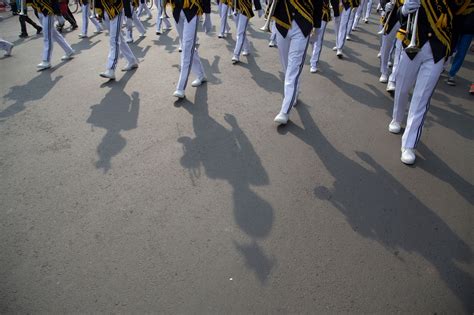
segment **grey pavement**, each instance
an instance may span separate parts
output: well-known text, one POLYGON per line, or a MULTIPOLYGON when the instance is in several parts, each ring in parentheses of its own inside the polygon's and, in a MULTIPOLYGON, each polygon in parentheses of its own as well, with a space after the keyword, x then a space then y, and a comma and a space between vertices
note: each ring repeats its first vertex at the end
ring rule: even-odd
POLYGON ((253 51, 236 66, 230 62, 235 37, 222 39, 199 32, 200 54, 209 82, 198 88, 187 87, 187 99, 177 103, 172 96, 179 73, 178 43, 175 30, 158 37, 154 34, 154 21, 146 21, 147 37, 130 45, 141 62, 136 72, 117 72, 117 81, 108 83, 97 75, 105 68, 108 38, 103 34, 83 40, 77 38, 78 31, 64 33, 78 54, 73 60, 61 63, 62 50, 55 45, 51 70, 36 72, 35 65, 41 61, 42 38, 32 34, 27 40, 18 40, 19 26, 17 18, 7 17, 0 22, 0 37, 16 42, 12 57, 0 59, 0 235, 0 313, 8 313, 284 313, 472 313, 474 309, 474 198, 473 97, 467 93, 474 71, 474 58, 470 52, 454 88, 441 81, 432 100, 415 166, 409 167, 400 163, 400 136, 387 132, 393 100, 379 83, 377 17, 373 14, 368 25, 364 23, 345 47, 346 57, 339 61, 331 49, 334 44, 333 22, 328 25, 318 74, 310 74, 308 65, 303 69, 300 99, 287 126, 278 128, 272 122, 280 107, 283 84, 277 49, 267 47, 268 35, 258 30, 264 19, 252 18, 249 38, 253 51))

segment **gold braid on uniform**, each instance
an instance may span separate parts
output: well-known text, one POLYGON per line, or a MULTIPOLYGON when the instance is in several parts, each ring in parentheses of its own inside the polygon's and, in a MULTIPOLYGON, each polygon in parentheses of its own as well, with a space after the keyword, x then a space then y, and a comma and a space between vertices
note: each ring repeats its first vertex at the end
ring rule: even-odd
POLYGON ((436 0, 434 1, 422 1, 421 4, 423 7, 432 30, 443 45, 448 48, 448 54, 450 51, 450 45, 452 34, 452 24, 453 16, 450 9, 445 0, 436 0))
POLYGON ((50 2, 49 1, 41 0, 35 0, 33 3, 33 7, 34 7, 38 10, 36 11, 43 12, 45 9, 48 13, 48 15, 54 15, 54 12, 50 2))
POLYGON ((101 2, 105 11, 110 19, 112 19, 116 17, 123 9, 123 2, 121 1, 116 2, 109 0, 101 0, 101 2))
POLYGON ((314 8, 312 1, 291 0, 289 0, 289 1, 294 8, 311 24, 313 24, 314 23, 311 12, 313 12, 314 8))
POLYGON ((330 11, 329 2, 323 2, 322 16, 322 20, 327 22, 331 21, 331 15, 330 11))
POLYGON ((183 7, 183 9, 192 9, 195 7, 197 7, 197 15, 202 15, 204 11, 199 0, 184 0, 183 7))
POLYGON ((251 17, 252 15, 252 0, 238 0, 237 3, 237 10, 239 11, 244 15, 248 17, 251 17))
MULTIPOLYGON (((291 27, 291 19, 287 1, 283 0, 284 1, 283 3, 285 10, 285 15, 286 13, 285 20, 278 19, 278 18, 274 16, 272 17, 276 23, 284 28, 289 30, 291 27)), ((283 1, 281 0, 273 0, 276 1, 283 1)))

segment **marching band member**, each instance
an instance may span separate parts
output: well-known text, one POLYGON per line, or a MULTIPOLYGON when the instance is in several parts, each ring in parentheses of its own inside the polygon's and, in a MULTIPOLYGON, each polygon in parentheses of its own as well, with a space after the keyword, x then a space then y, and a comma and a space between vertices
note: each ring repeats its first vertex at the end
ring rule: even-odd
POLYGON ((340 18, 341 18, 340 14, 341 4, 341 0, 330 0, 330 4, 333 11, 334 21, 334 28, 336 41, 336 45, 333 47, 333 51, 336 51, 337 49, 337 41, 340 25, 340 18))
POLYGON ((314 30, 314 35, 315 39, 313 44, 313 48, 312 55, 310 62, 311 65, 310 70, 311 73, 316 73, 318 69, 317 66, 321 53, 325 30, 326 30, 327 23, 331 20, 331 16, 329 4, 329 0, 323 0, 323 5, 321 21, 321 27, 314 30))
MULTIPOLYGON (((235 15, 234 20, 236 24, 236 42, 233 54, 232 61, 233 64, 240 62, 240 56, 241 52, 245 57, 249 54, 249 50, 250 46, 246 34, 246 32, 249 20, 254 16, 252 9, 252 0, 239 0, 235 0, 232 7, 235 15)), ((253 0, 253 3, 256 11, 258 11, 258 16, 260 17, 264 14, 259 0, 253 0)))
POLYGON ((172 28, 167 15, 166 12, 166 5, 168 2, 168 0, 155 0, 155 4, 157 8, 156 32, 156 35, 160 35, 164 31, 169 30, 172 28), (162 30, 162 25, 164 22, 165 26, 162 30))
POLYGON ((346 40, 351 38, 347 38, 351 30, 352 24, 355 14, 355 10, 359 5, 359 0, 342 0, 343 8, 341 14, 341 18, 339 30, 337 38, 336 47, 336 55, 341 59, 343 55, 342 50, 346 40))
POLYGON ((364 18, 363 19, 364 23, 368 24, 368 17, 369 17, 372 5, 372 0, 361 0, 361 2, 356 11, 354 20, 352 26, 352 30, 355 30, 359 23, 362 14, 364 14, 364 18), (366 9, 364 13, 364 8, 366 9))
POLYGON ((13 43, 7 41, 0 38, 0 49, 5 51, 4 56, 6 57, 11 56, 11 53, 14 46, 13 43))
MULTIPOLYGON (((42 30, 42 27, 35 23, 28 15, 28 11, 27 6, 31 6, 32 4, 32 0, 27 0, 23 2, 23 5, 20 5, 19 22, 20 22, 21 32, 19 36, 20 38, 24 38, 28 37, 27 29, 26 24, 27 23, 33 26, 36 30, 36 34, 41 34, 42 30)), ((38 18, 38 14, 36 10, 34 12, 38 18)))
POLYGON ((289 113, 291 109, 297 102, 299 84, 300 78, 304 64, 310 35, 313 28, 319 28, 322 14, 323 0, 294 0, 290 1, 278 0, 273 17, 276 23, 277 31, 277 41, 280 59, 285 75, 284 92, 284 96, 280 112, 273 120, 278 124, 287 124, 289 117, 289 113))
MULTIPOLYGON (((132 18, 131 19, 133 23, 137 29, 140 34, 140 38, 146 37, 145 32, 146 34, 145 28, 142 23, 138 17, 137 13, 137 9, 139 5, 139 0, 131 0, 130 2, 132 18)), ((131 23, 127 25, 126 30, 126 42, 128 43, 132 43, 133 41, 133 30, 132 23, 131 23)), ((125 17, 125 21, 127 22, 128 18, 129 17, 125 17)))
MULTIPOLYGON (((447 0, 406 0, 400 11, 403 18, 418 11, 418 21, 413 27, 412 36, 416 36, 413 40, 417 42, 418 52, 412 52, 403 51, 399 62, 397 77, 392 120, 389 125, 389 131, 393 133, 399 133, 401 129, 401 123, 404 117, 405 109, 408 103, 408 96, 410 89, 415 86, 409 108, 406 127, 402 137, 401 146, 401 161, 406 164, 412 164, 416 161, 415 149, 420 139, 425 117, 429 108, 431 98, 443 68, 444 61, 451 53, 451 46, 453 27, 453 17, 461 13, 470 2, 470 0, 451 1, 447 0)), ((403 47, 407 47, 411 40, 406 36, 403 40, 403 47)))
POLYGON ((218 6, 219 10, 218 10, 220 17, 220 29, 218 34, 218 38, 225 38, 226 36, 229 32, 230 31, 230 27, 228 23, 228 15, 229 7, 231 7, 232 1, 233 0, 222 0, 218 1, 218 6))
POLYGON ((147 15, 147 20, 152 19, 152 15, 151 11, 148 7, 145 2, 145 0, 140 0, 140 1, 137 12, 137 16, 140 17, 144 11, 147 15))
POLYGON ((398 10, 401 6, 403 4, 403 0, 395 0, 397 1, 387 3, 384 8, 385 14, 384 18, 382 19, 383 23, 383 28, 382 43, 380 51, 381 55, 381 60, 380 67, 381 75, 378 81, 382 83, 387 83, 389 78, 389 70, 388 63, 390 58, 392 47, 393 49, 396 39, 396 35, 398 30, 400 26, 398 15, 398 10))
POLYGON ((51 66, 51 57, 53 49, 53 41, 56 41, 61 48, 65 51, 65 55, 60 59, 64 61, 72 59, 75 52, 60 33, 54 28, 54 16, 59 13, 59 8, 58 3, 54 0, 33 0, 33 6, 38 11, 40 20, 41 19, 44 36, 43 43, 44 43, 43 47, 42 62, 36 66, 39 71, 50 68, 51 66))
MULTIPOLYGON (((89 0, 80 0, 81 7, 82 11, 82 26, 81 33, 77 36, 80 38, 87 38, 88 24, 89 20, 89 18, 96 28, 96 30, 93 34, 99 34, 103 31, 102 27, 97 19, 94 14, 90 16, 89 4, 89 0)), ((95 0, 90 0, 93 1, 97 1, 95 0)))
POLYGON ((124 13, 127 18, 127 27, 131 27, 132 21, 131 5, 129 0, 100 0, 102 6, 104 11, 104 17, 109 28, 109 51, 106 71, 100 73, 100 76, 111 80, 115 80, 115 71, 118 61, 120 55, 123 55, 127 61, 127 65, 121 71, 129 71, 138 67, 138 61, 129 47, 121 33, 122 20, 124 13))
POLYGON ((196 46, 197 29, 199 21, 199 17, 205 14, 204 28, 206 33, 211 31, 212 27, 210 16, 211 9, 210 0, 171 0, 173 11, 173 17, 174 17, 182 48, 180 74, 176 90, 173 94, 177 98, 181 99, 185 97, 185 91, 190 71, 192 70, 197 77, 191 84, 194 88, 207 81, 196 46))

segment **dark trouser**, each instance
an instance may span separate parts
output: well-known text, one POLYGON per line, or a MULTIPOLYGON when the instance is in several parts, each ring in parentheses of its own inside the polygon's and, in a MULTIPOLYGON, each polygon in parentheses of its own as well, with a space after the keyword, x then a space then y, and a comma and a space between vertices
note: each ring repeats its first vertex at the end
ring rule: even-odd
MULTIPOLYGON (((30 19, 28 15, 24 12, 24 15, 19 15, 19 18, 21 30, 21 34, 27 34, 26 22, 32 26, 37 30, 41 29, 41 27, 34 22, 34 21, 30 19)), ((36 12, 35 13, 36 15, 36 12)))
POLYGON ((77 23, 74 17, 68 6, 66 13, 62 15, 73 27, 77 27, 77 23))

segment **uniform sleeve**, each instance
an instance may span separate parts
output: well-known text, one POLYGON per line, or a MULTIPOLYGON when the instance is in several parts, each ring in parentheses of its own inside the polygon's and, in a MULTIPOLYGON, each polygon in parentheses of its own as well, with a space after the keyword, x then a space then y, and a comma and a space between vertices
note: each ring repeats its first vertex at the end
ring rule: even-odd
POLYGON ((262 6, 261 5, 260 0, 253 0, 254 4, 254 7, 256 11, 262 10, 262 6))
POLYGON ((321 26, 321 21, 323 13, 323 0, 313 0, 313 9, 314 7, 313 14, 313 27, 318 28, 322 27, 321 26))
POLYGON ((132 18, 132 16, 131 5, 130 0, 122 0, 123 5, 124 9, 125 16, 128 18, 132 18))
POLYGON ((211 1, 209 0, 203 0, 202 5, 203 3, 203 10, 205 14, 210 14, 211 12, 211 1))

